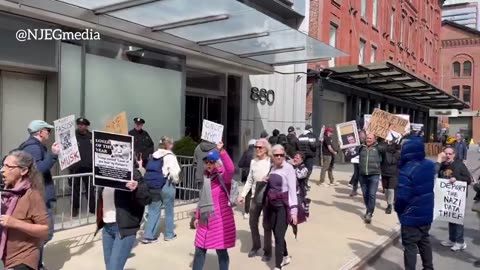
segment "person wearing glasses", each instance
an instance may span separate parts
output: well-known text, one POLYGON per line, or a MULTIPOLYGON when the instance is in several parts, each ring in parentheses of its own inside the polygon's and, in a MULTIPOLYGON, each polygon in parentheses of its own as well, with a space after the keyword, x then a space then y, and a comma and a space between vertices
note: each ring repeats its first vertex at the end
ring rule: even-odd
MULTIPOLYGON (((55 188, 51 172, 52 167, 54 166, 58 159, 58 155, 61 149, 60 144, 54 143, 51 148, 51 153, 48 152, 46 145, 50 137, 51 130, 55 127, 42 120, 34 120, 28 125, 28 131, 30 136, 25 142, 20 145, 19 150, 23 150, 31 155, 35 161, 36 167, 42 173, 45 192, 44 198, 49 218, 49 232, 47 242, 52 239, 54 226, 53 207, 56 200, 55 188)), ((43 256, 43 247, 40 254, 39 269, 44 269, 42 260, 43 256)))
POLYGON ((296 187, 296 174, 292 165, 285 161, 286 153, 284 147, 280 145, 276 145, 272 147, 273 164, 272 169, 264 181, 268 183, 267 193, 264 211, 265 247, 267 261, 270 260, 272 248, 271 234, 273 230, 275 241, 275 270, 280 270, 284 266, 290 264, 291 258, 288 254, 285 238, 289 223, 296 225, 297 223, 298 201, 296 187))
POLYGON ((264 206, 262 188, 264 191, 264 186, 265 184, 264 179, 269 173, 271 166, 271 146, 267 139, 260 139, 256 141, 255 148, 255 157, 250 164, 250 170, 244 187, 239 197, 239 203, 243 204, 251 189, 251 195, 249 223, 253 245, 247 257, 255 257, 261 248, 261 243, 259 231, 259 224, 260 216, 264 206))
POLYGON ((231 185, 234 172, 234 166, 233 162, 226 151, 225 152, 223 142, 218 142, 217 147, 218 151, 210 151, 203 159, 205 166, 203 185, 200 194, 200 199, 196 211, 196 218, 193 225, 196 227, 195 250, 193 265, 193 270, 202 270, 204 266, 206 257, 206 253, 208 249, 215 249, 218 257, 219 266, 219 270, 229 270, 229 255, 227 249, 234 247, 236 239, 236 230, 233 210, 230 206, 229 199, 229 195, 225 189, 230 190, 231 185))
POLYGON ((1 231, 0 242, 0 252, 5 269, 22 270, 38 269, 38 264, 40 256, 40 248, 48 236, 49 227, 48 222, 48 216, 44 202, 42 176, 36 167, 34 158, 28 152, 15 150, 7 156, 2 165, 1 172, 5 185, 5 189, 2 193, 0 224, 1 231))

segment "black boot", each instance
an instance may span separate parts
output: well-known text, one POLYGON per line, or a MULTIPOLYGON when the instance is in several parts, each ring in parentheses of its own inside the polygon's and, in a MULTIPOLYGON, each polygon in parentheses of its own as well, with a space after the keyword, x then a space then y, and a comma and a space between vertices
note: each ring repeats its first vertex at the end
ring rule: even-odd
POLYGON ((391 214, 392 212, 392 206, 393 205, 389 204, 385 211, 386 214, 391 214))

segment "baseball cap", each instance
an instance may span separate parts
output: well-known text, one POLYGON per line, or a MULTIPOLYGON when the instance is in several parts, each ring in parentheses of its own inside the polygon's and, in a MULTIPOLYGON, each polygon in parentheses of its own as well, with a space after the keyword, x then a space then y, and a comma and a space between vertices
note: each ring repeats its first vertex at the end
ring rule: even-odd
POLYGON ((325 129, 325 133, 329 132, 333 133, 333 128, 329 128, 331 127, 325 129))
POLYGON ((214 151, 210 151, 207 155, 207 156, 202 159, 205 161, 214 161, 214 162, 218 161, 220 157, 219 156, 218 152, 214 151))
POLYGON ((88 119, 81 117, 77 119, 76 122, 77 125, 83 125, 90 126, 90 121, 88 119))
POLYGON ((307 126, 306 124, 305 130, 311 130, 313 127, 312 126, 308 124, 307 126))
POLYGON ((294 132, 295 130, 296 129, 292 126, 291 126, 289 127, 288 128, 288 132, 294 132))
POLYGON ((32 120, 28 126, 28 132, 30 133, 34 133, 39 131, 43 129, 53 129, 54 127, 54 126, 49 124, 46 122, 42 120, 32 120))
POLYGON ((255 145, 256 144, 256 140, 255 139, 251 139, 250 141, 249 139, 248 145, 255 145))

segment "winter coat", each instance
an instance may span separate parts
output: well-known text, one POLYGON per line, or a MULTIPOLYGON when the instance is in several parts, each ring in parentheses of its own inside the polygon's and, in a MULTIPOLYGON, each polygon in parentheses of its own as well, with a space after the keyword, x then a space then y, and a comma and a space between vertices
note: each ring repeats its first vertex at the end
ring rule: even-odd
POLYGON ((277 135, 278 136, 273 136, 269 137, 268 141, 272 146, 278 144, 278 140, 279 136, 277 135))
POLYGON ((437 163, 436 168, 438 173, 438 177, 442 178, 449 179, 453 177, 458 181, 466 182, 468 186, 472 181, 472 177, 468 169, 461 159, 456 159, 451 163, 444 162, 440 164, 437 163))
POLYGON ((82 173, 89 171, 92 172, 92 134, 89 130, 86 134, 82 134, 76 129, 76 137, 81 159, 80 161, 72 165, 69 169, 71 174, 82 173))
POLYGON ((364 145, 360 148, 359 155, 359 161, 360 175, 364 176, 377 175, 381 175, 381 163, 382 161, 381 152, 377 144, 375 144, 370 147, 364 145))
POLYGON ((204 168, 203 158, 207 156, 208 152, 213 151, 218 151, 217 146, 213 143, 205 141, 203 141, 194 149, 193 165, 196 169, 195 176, 195 180, 198 182, 203 182, 204 168))
POLYGON ((398 165, 400 161, 400 152, 399 145, 395 144, 387 144, 389 145, 385 145, 385 151, 381 153, 382 157, 381 168, 381 175, 387 177, 397 177, 399 172, 398 165))
MULTIPOLYGON (((207 224, 198 223, 195 240, 195 246, 204 249, 227 249, 235 246, 236 236, 236 228, 234 218, 233 210, 228 203, 229 202, 228 195, 224 190, 220 184, 218 177, 214 177, 211 181, 211 190, 215 214, 209 217, 207 224)), ((220 158, 223 164, 223 167, 217 168, 211 175, 221 173, 224 181, 228 190, 230 190, 232 180, 234 172, 234 164, 226 151, 222 151, 220 154, 220 158)), ((200 217, 200 213, 197 209, 196 214, 198 220, 200 217)), ((210 175, 206 172, 205 172, 206 176, 210 175)))
POLYGON ((134 146, 135 154, 141 154, 145 165, 150 157, 150 156, 154 151, 154 143, 150 136, 148 132, 144 130, 143 129, 139 131, 135 129, 133 129, 129 131, 129 135, 134 137, 134 146))
POLYGON ((431 224, 433 220, 434 202, 434 192, 435 164, 431 161, 425 158, 425 154, 424 143, 417 137, 407 141, 402 147, 400 163, 400 170, 395 207, 395 211, 397 212, 401 225, 415 227, 427 225, 431 224))
POLYGON ((455 155, 456 159, 458 159, 462 161, 467 160, 467 155, 468 149, 465 143, 466 142, 455 142, 452 146, 455 150, 455 155))
POLYGON ((291 133, 286 136, 287 138, 286 150, 286 154, 291 158, 293 158, 296 152, 299 151, 298 143, 298 139, 295 134, 294 134, 291 133))
POLYGON ((306 158, 314 158, 316 155, 317 150, 318 146, 318 141, 315 135, 312 133, 308 131, 308 132, 299 136, 298 141, 298 145, 299 151, 302 151, 305 155, 306 158))
POLYGON ((250 145, 248 149, 244 152, 240 159, 238 163, 238 166, 241 170, 241 178, 242 182, 246 182, 250 168, 251 161, 254 157, 255 151, 255 145, 250 145))

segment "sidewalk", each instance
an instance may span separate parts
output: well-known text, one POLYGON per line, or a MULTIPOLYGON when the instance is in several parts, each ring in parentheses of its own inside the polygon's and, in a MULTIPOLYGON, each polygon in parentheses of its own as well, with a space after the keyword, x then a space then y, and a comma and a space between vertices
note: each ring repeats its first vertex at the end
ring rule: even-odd
MULTIPOLYGON (((362 197, 358 196, 352 199, 348 196, 350 189, 346 184, 350 178, 352 169, 350 164, 343 165, 339 164, 336 169, 335 176, 340 183, 339 187, 318 187, 315 183, 311 183, 312 189, 309 196, 313 201, 310 208, 311 216, 308 222, 299 226, 298 240, 295 240, 291 228, 287 233, 287 243, 289 252, 292 257, 292 263, 283 269, 301 270, 306 269, 351 269, 360 260, 372 252, 376 247, 387 239, 398 228, 396 214, 388 215, 384 213, 385 203, 383 194, 378 194, 377 208, 372 224, 366 226, 362 220, 364 209, 362 197)), ((58 232, 46 248, 45 262, 47 267, 52 270, 63 269, 69 270, 104 269, 102 245, 100 237, 101 233, 94 238, 93 233, 96 226, 86 226, 79 228, 58 232)), ((187 213, 194 205, 178 209, 180 219, 176 221, 176 231, 178 239, 171 242, 160 241, 149 245, 138 244, 133 251, 135 256, 129 259, 125 269, 131 270, 136 269, 149 270, 160 269, 190 269, 193 258, 195 231, 189 229, 189 219, 187 213)), ((256 269, 274 269, 273 259, 268 265, 258 257, 251 259, 247 258, 247 254, 251 247, 251 240, 247 220, 244 220, 240 211, 235 211, 235 215, 237 230, 237 240, 236 247, 230 250, 230 270, 256 269)), ((209 251, 204 269, 209 270, 218 269, 215 251, 209 251)), ((313 179, 319 179, 320 170, 314 169, 313 179)))

